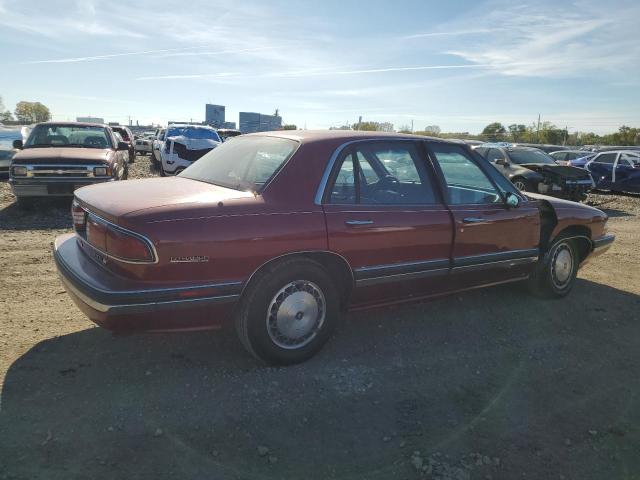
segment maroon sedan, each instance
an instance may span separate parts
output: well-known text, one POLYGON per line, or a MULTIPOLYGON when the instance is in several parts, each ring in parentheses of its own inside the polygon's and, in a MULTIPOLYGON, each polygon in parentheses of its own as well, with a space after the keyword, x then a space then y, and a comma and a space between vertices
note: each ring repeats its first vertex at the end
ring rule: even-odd
POLYGON ((343 310, 394 304, 484 286, 526 280, 534 292, 549 297, 563 297, 573 288, 578 268, 588 257, 605 250, 615 239, 606 233, 606 214, 594 208, 545 196, 519 193, 495 168, 462 143, 415 136, 358 132, 306 132, 295 131, 243 135, 214 149, 175 178, 149 179, 87 187, 76 191, 72 210, 75 233, 56 238, 55 259, 67 291, 84 313, 98 325, 117 331, 165 331, 215 328, 232 319, 247 350, 265 362, 285 364, 303 361, 318 351, 331 335, 343 310))

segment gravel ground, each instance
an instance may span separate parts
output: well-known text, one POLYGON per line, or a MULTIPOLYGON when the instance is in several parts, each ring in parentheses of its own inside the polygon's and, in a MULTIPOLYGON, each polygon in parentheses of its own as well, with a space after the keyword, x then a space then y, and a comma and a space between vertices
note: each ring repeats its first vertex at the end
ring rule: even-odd
MULTIPOLYGON (((566 300, 546 301, 531 298, 517 285, 479 290, 434 301, 349 315, 335 337, 320 354, 305 364, 286 368, 264 368, 245 354, 232 331, 116 337, 90 323, 71 302, 56 277, 49 246, 55 236, 70 229, 69 201, 46 201, 27 213, 17 210, 7 184, 0 184, 0 264, 2 293, 0 313, 0 479, 140 478, 265 479, 269 478, 412 479, 591 479, 640 478, 640 325, 639 196, 592 195, 588 202, 606 210, 617 241, 610 251, 582 269, 575 289, 566 300)), ((149 158, 141 156, 131 169, 131 177, 150 176, 149 158)))

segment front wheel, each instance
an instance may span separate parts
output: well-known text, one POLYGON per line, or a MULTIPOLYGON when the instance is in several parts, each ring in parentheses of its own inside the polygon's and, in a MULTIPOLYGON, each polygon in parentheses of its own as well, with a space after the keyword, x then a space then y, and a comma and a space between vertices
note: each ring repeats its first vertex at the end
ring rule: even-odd
POLYGON ((577 274, 579 263, 579 259, 576 247, 572 241, 567 239, 558 239, 539 262, 529 280, 529 289, 536 295, 548 298, 558 298, 566 296, 574 286, 577 274))
POLYGON ((338 323, 339 313, 339 304, 338 293, 330 277, 321 265, 311 260, 303 259, 282 261, 260 273, 258 277, 248 288, 243 297, 235 319, 236 330, 241 341, 247 350, 258 359, 270 364, 288 365, 305 361, 318 352, 327 341, 338 323))
POLYGON ((530 184, 527 180, 521 177, 517 177, 511 180, 513 184, 519 191, 524 192, 532 191, 530 184))

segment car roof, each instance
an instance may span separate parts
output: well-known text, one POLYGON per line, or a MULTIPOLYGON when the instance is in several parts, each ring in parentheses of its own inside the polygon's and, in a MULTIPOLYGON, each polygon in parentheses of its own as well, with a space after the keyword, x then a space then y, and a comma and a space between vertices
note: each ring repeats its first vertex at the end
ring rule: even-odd
POLYGON ((91 126, 96 127, 105 127, 112 128, 107 125, 99 123, 81 122, 75 122, 63 121, 59 122, 55 121, 51 121, 47 122, 41 122, 36 125, 55 126, 69 126, 71 127, 76 126, 87 127, 91 126))
POLYGON ((255 136, 268 136, 273 137, 286 138, 304 143, 318 142, 342 139, 346 142, 354 140, 387 140, 402 139, 423 140, 460 145, 466 145, 463 141, 452 139, 444 139, 436 137, 388 132, 366 131, 340 130, 283 130, 281 131, 260 132, 243 135, 248 137, 255 136))

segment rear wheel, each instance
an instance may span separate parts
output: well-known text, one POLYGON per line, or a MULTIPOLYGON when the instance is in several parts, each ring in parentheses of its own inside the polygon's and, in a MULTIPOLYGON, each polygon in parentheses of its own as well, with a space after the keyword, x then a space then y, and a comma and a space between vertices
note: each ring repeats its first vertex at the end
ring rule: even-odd
POLYGON ((578 251, 574 243, 568 239, 558 239, 539 262, 529 280, 529 289, 536 295, 549 298, 558 298, 566 296, 571 290, 575 283, 579 262, 579 258, 578 251))
POLYGON ((330 277, 321 265, 313 261, 304 259, 293 259, 280 262, 261 273, 249 286, 243 297, 235 319, 236 330, 241 341, 247 350, 258 359, 270 364, 284 365, 297 363, 307 360, 320 350, 327 341, 338 323, 339 315, 339 301, 338 294, 330 277))

